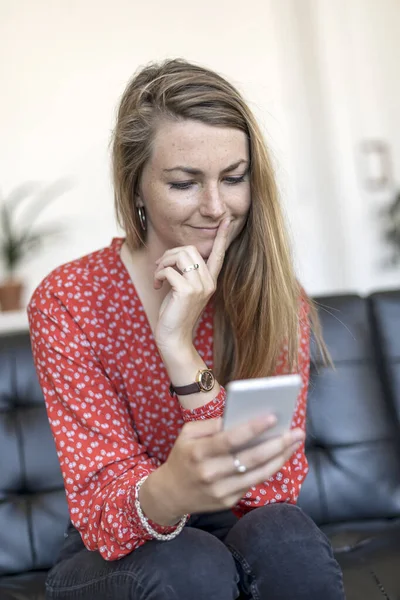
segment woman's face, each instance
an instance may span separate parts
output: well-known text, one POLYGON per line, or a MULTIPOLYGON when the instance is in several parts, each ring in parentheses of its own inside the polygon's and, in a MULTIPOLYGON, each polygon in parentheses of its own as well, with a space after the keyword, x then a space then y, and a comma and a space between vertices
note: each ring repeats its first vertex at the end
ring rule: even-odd
POLYGON ((218 227, 222 220, 229 216, 232 220, 228 237, 228 246, 243 228, 250 207, 249 154, 247 138, 242 131, 231 128, 211 126, 192 120, 174 122, 165 120, 158 127, 153 144, 152 154, 143 171, 138 193, 135 199, 136 206, 145 206, 147 220, 147 246, 152 255, 160 256, 168 249, 179 246, 190 245, 196 246, 202 257, 207 259, 211 251, 218 227))

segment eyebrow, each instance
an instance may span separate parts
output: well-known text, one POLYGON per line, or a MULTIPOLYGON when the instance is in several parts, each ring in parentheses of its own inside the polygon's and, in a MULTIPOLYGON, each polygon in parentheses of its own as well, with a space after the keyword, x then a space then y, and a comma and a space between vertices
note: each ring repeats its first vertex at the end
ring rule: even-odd
MULTIPOLYGON (((192 175, 204 175, 204 172, 199 169, 194 168, 186 166, 179 165, 172 168, 162 170, 165 172, 170 172, 178 170, 192 175)), ((247 160, 242 159, 230 165, 222 170, 221 173, 226 173, 231 171, 235 169, 243 163, 248 164, 247 160)))

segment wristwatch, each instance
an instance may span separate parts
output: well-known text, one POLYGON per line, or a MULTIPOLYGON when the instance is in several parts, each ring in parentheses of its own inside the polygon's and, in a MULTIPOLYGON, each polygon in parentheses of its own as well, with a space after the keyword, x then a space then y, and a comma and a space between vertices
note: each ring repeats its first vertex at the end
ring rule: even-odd
POLYGON ((185 386, 175 387, 171 382, 169 390, 171 396, 178 395, 187 395, 200 392, 207 392, 212 390, 215 384, 215 378, 212 370, 208 369, 198 370, 194 383, 185 386))

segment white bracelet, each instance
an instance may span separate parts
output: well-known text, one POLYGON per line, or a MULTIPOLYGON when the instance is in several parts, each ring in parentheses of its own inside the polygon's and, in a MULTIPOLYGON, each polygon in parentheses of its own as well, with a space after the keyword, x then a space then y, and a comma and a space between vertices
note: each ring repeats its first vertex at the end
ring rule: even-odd
POLYGON ((190 515, 186 514, 184 515, 177 525, 175 531, 168 534, 162 534, 157 532, 149 523, 142 510, 139 499, 139 491, 141 486, 145 482, 149 475, 144 475, 137 483, 135 487, 135 507, 142 525, 147 532, 154 538, 160 541, 167 541, 171 540, 180 534, 188 519, 190 515))

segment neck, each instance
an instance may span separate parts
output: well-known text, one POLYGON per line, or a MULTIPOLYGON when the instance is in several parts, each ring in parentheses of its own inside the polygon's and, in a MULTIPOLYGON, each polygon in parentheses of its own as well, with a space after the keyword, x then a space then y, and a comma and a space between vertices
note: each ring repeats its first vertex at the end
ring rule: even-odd
POLYGON ((134 250, 130 250, 125 242, 122 247, 121 256, 130 273, 140 280, 149 291, 153 292, 154 297, 159 300, 160 306, 163 300, 171 288, 167 281, 165 282, 160 290, 155 290, 153 284, 156 267, 155 261, 162 256, 165 250, 161 250, 153 245, 142 247, 134 250))

